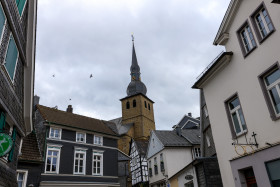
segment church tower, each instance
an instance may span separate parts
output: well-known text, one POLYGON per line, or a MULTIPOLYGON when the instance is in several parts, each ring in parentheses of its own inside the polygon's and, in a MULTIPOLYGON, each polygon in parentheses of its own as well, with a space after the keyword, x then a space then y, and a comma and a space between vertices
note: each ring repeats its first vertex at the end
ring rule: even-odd
POLYGON ((132 53, 132 63, 130 69, 131 81, 127 88, 127 96, 121 100, 122 104, 122 125, 130 124, 133 123, 133 132, 131 135, 135 140, 140 139, 148 139, 151 130, 155 130, 154 114, 153 109, 153 101, 146 96, 147 90, 145 84, 141 81, 140 72, 140 68, 138 64, 134 44, 134 37, 132 40, 133 44, 132 53))

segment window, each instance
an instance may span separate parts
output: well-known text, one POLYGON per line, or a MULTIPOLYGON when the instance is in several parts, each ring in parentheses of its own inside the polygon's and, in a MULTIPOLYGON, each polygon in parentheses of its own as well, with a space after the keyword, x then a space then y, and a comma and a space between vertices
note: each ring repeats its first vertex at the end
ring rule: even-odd
POLYGON ((262 3, 255 12, 251 15, 251 19, 254 27, 256 31, 257 36, 260 42, 261 42, 266 38, 270 35, 269 34, 273 32, 274 31, 274 27, 269 15, 265 6, 264 3, 262 3))
POLYGON ((144 101, 145 108, 147 108, 147 103, 148 102, 144 101))
POLYGON ((46 157, 45 169, 45 173, 59 173, 59 165, 60 157, 60 153, 61 149, 60 151, 61 146, 57 147, 53 146, 48 146, 46 154, 47 154, 46 157))
POLYGON ((280 161, 279 159, 277 160, 271 161, 266 163, 266 166, 267 170, 272 186, 272 187, 276 187, 280 186, 280 161))
POLYGON ((6 20, 5 14, 4 14, 2 6, 0 4, 0 35, 2 39, 2 35, 4 28, 4 27, 6 20))
POLYGON ((93 175, 103 175, 103 154, 101 153, 93 153, 93 175))
POLYGON ((197 158, 201 156, 201 153, 200 148, 196 147, 193 149, 194 153, 194 157, 197 158))
POLYGON ((23 138, 20 139, 19 151, 19 155, 21 155, 23 153, 21 152, 22 148, 23 138))
POLYGON ((28 171, 26 170, 17 170, 17 177, 18 187, 24 187, 26 186, 28 171))
POLYGON ((126 104, 126 109, 129 109, 130 108, 130 104, 128 100, 126 104))
POLYGON ((136 107, 136 100, 133 100, 133 107, 136 107))
POLYGON ((238 38, 243 55, 244 56, 248 55, 252 50, 256 48, 256 44, 251 28, 248 23, 247 21, 246 21, 237 32, 238 38))
POLYGON ((15 73, 16 66, 18 57, 18 50, 16 46, 16 44, 12 35, 11 34, 9 41, 7 51, 5 58, 4 64, 7 72, 12 81, 13 81, 15 73))
POLYGON ((16 2, 18 9, 20 15, 22 15, 23 9, 24 9, 26 0, 16 0, 16 2))
POLYGON ((101 136, 94 135, 94 144, 97 145, 103 145, 103 137, 101 136))
POLYGON ((161 152, 160 157, 160 167, 162 173, 165 169, 164 168, 163 154, 161 152))
POLYGON ((154 160, 154 165, 155 175, 159 174, 158 173, 157 159, 157 157, 155 157, 154 160))
POLYGON ((244 117, 239 100, 238 96, 236 94, 234 97, 227 102, 226 101, 227 106, 228 107, 226 107, 229 120, 230 124, 231 130, 234 131, 234 135, 233 136, 235 137, 244 133, 247 132, 247 129, 244 117))
POLYGON ((150 160, 148 166, 149 164, 149 177, 152 177, 152 167, 151 162, 150 160))
POLYGON ((148 102, 148 110, 150 110, 150 104, 148 102))
POLYGON ((86 143, 86 133, 84 133, 76 132, 76 142, 81 142, 86 143))
POLYGON ((60 139, 61 139, 61 129, 51 127, 50 130, 49 134, 49 138, 60 139))
POLYGON ((85 174, 86 164, 85 166, 86 162, 86 150, 82 150, 79 149, 75 150, 74 161, 74 174, 85 174))
POLYGON ((206 139, 207 145, 209 148, 211 146, 210 141, 210 139, 208 135, 206 135, 206 139))
POLYGON ((207 106, 205 104, 203 108, 204 116, 207 117, 208 117, 208 113, 207 106))

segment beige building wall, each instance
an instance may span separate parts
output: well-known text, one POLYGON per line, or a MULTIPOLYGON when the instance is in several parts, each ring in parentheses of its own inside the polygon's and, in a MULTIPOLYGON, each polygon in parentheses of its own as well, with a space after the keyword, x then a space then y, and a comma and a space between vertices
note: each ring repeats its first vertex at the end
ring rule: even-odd
MULTIPOLYGON (((271 143, 275 143, 280 141, 279 135, 280 129, 280 121, 271 121, 270 114, 266 102, 259 83, 258 76, 277 61, 280 62, 280 52, 279 48, 280 40, 280 24, 279 20, 280 16, 279 5, 271 3, 271 0, 265 0, 264 2, 276 30, 263 43, 259 43, 256 35, 250 20, 250 16, 261 3, 261 0, 247 0, 241 2, 240 7, 236 13, 229 31, 229 39, 226 45, 226 51, 233 51, 233 56, 231 62, 224 68, 214 75, 206 84, 203 88, 211 122, 216 149, 223 182, 224 186, 230 187, 234 187, 234 178, 229 161, 237 155, 234 147, 228 120, 225 108, 224 101, 231 97, 233 94, 238 93, 239 98, 245 119, 248 130, 247 136, 249 140, 253 132, 257 134, 256 138, 260 149, 267 146, 266 142, 271 143), (244 58, 239 45, 236 32, 239 28, 247 19, 254 35, 257 47, 254 51, 244 58)), ((246 143, 245 135, 238 138, 239 143, 246 143)))

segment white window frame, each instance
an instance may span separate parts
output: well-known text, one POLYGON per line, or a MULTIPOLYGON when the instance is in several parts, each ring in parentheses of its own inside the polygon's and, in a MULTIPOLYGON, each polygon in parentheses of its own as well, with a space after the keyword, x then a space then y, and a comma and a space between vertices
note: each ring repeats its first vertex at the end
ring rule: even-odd
POLYGON ((22 150, 23 138, 20 139, 19 151, 19 155, 22 155, 22 151, 20 150, 22 150))
POLYGON ((17 170, 17 182, 18 180, 19 173, 23 173, 24 174, 22 183, 22 187, 26 187, 28 172, 28 170, 17 170))
POLYGON ((275 117, 279 117, 280 115, 280 110, 278 114, 275 107, 272 97, 269 91, 273 88, 275 87, 277 92, 280 98, 280 88, 278 84, 280 84, 280 79, 276 80, 276 81, 269 85, 268 86, 265 80, 265 78, 269 76, 273 73, 278 70, 279 72, 280 70, 280 69, 276 69, 272 71, 270 71, 266 76, 265 75, 263 80, 267 90, 268 96, 269 94, 270 101, 273 107, 275 115, 277 116, 275 117))
POLYGON ((49 138, 54 139, 59 139, 60 141, 61 137, 62 129, 61 128, 51 127, 50 126, 49 134, 49 138), (55 132, 52 137, 51 135, 51 131, 53 130, 58 130, 59 132, 59 137, 55 137, 55 132))
POLYGON ((102 146, 103 144, 103 137, 99 135, 94 135, 93 142, 94 145, 98 145, 102 146), (97 137, 98 138, 100 138, 100 142, 96 142, 97 137))
POLYGON ((246 125, 245 118, 243 112, 241 108, 240 101, 238 96, 235 97, 228 102, 228 108, 230 113, 230 117, 233 125, 236 136, 238 136, 247 132, 247 127, 246 125), (236 131, 236 129, 234 121, 232 116, 235 112, 236 113, 239 125, 239 126, 241 130, 238 134, 236 131), (229 104, 237 98, 239 102, 239 105, 232 109, 231 109, 229 104), (240 117, 238 110, 241 110, 244 120, 244 121, 246 128, 246 129, 243 129, 243 128, 240 117))
POLYGON ((205 115, 206 118, 209 116, 207 106, 205 104, 203 107, 203 111, 205 115))
POLYGON ((207 135, 206 134, 206 138, 207 146, 210 147, 211 146, 210 139, 211 138, 207 135))
POLYGON ((80 132, 76 132, 76 142, 85 143, 86 143, 86 133, 80 132), (85 136, 83 137, 83 141, 79 140, 80 138, 79 134, 80 135, 81 135, 85 136))
POLYGON ((267 9, 264 7, 262 7, 260 11, 256 12, 256 14, 254 16, 254 21, 256 22, 256 26, 257 26, 259 32, 262 39, 269 35, 269 33, 273 31, 274 29, 272 22, 272 21, 269 16, 268 13, 267 9), (258 23, 259 23, 257 19, 257 15, 260 15, 262 23, 263 23, 264 27, 264 29, 266 30, 266 34, 264 37, 261 31, 261 29, 258 23), (267 14, 269 21, 270 19, 270 24, 272 24, 272 29, 270 30, 268 26, 268 24, 265 19, 263 14, 263 10, 265 10, 267 14))
POLYGON ((93 151, 92 160, 92 175, 97 176, 103 176, 103 152, 97 152, 93 151), (100 156, 101 157, 100 162, 100 173, 95 173, 94 170, 94 165, 95 159, 94 161, 94 156, 100 156))
POLYGON ((247 23, 239 33, 242 44, 243 44, 244 50, 246 53, 246 54, 250 52, 250 51, 256 47, 256 42, 253 35, 251 27, 250 27, 247 23), (245 41, 244 43, 244 38, 242 34, 244 32, 245 32, 245 36, 247 41, 248 41, 248 44, 246 45, 245 41), (249 34, 248 28, 249 28, 251 32, 249 34), (250 35, 251 33, 252 37, 251 39, 250 35), (246 46, 248 46, 249 49, 246 48, 246 46), (253 43, 254 40, 254 45, 253 43))
MULTIPOLYGON (((60 161, 61 147, 63 146, 57 145, 48 145, 46 153, 45 166, 45 173, 54 173, 58 174, 59 172, 60 161), (57 160, 56 167, 56 171, 47 171, 47 165, 48 151, 58 151, 57 160)), ((51 161, 51 166, 52 164, 52 159, 51 161)))
POLYGON ((194 158, 198 158, 201 157, 201 151, 199 147, 194 147, 193 150, 194 158))
POLYGON ((10 80, 14 85, 14 80, 17 67, 19 56, 19 52, 14 36, 12 34, 12 32, 9 37, 9 38, 6 50, 5 51, 4 60, 3 62, 4 68, 6 72, 7 73, 10 80), (6 66, 5 64, 7 63, 6 60, 8 50, 11 38, 12 36, 13 38, 15 43, 15 45, 17 49, 18 52, 17 55, 15 66, 13 74, 13 78, 11 77, 10 76, 7 69, 6 70, 6 66))
POLYGON ((86 150, 88 149, 75 149, 74 156, 73 170, 73 174, 81 175, 85 175, 86 171, 86 150), (79 172, 80 160, 83 160, 83 172, 79 172), (75 172, 75 161, 78 160, 78 172, 75 172), (83 159, 77 158, 76 157, 76 153, 78 154, 82 154, 84 155, 83 159))

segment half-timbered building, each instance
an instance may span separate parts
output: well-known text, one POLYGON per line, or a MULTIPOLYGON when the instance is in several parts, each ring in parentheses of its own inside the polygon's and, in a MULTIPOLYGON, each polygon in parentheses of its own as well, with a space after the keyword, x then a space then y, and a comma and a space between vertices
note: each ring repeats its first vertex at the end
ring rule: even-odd
POLYGON ((139 187, 137 186, 145 187, 143 186, 148 186, 148 180, 149 182, 148 175, 148 166, 147 162, 146 155, 147 150, 148 142, 147 140, 136 140, 132 139, 131 141, 129 154, 130 154, 131 159, 130 162, 130 166, 132 181, 132 186, 139 187))

